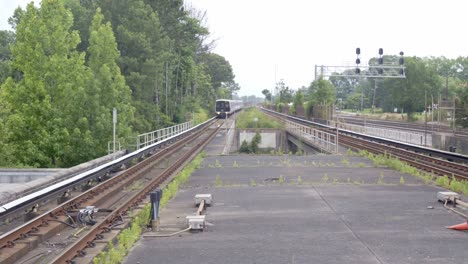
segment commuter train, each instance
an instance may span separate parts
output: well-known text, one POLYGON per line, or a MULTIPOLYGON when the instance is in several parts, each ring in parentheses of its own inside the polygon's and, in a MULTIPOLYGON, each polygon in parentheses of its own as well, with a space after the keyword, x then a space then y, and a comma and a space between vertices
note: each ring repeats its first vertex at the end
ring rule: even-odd
POLYGON ((218 118, 227 118, 225 117, 231 115, 234 113, 241 110, 243 107, 243 103, 242 101, 234 100, 222 99, 218 99, 220 100, 216 100, 215 107, 215 111, 218 118))

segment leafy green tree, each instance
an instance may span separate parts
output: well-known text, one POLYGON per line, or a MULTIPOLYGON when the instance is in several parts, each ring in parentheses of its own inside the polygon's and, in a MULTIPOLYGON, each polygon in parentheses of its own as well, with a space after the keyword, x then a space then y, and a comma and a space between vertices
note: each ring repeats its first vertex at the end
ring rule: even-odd
POLYGON ((330 105, 334 103, 335 102, 336 94, 336 90, 334 86, 328 81, 323 79, 320 79, 313 81, 309 87, 309 100, 315 103, 326 105, 330 105))
POLYGON ((270 101, 271 103, 272 96, 270 90, 266 89, 265 88, 262 92, 262 93, 265 97, 266 102, 267 101, 270 101))
POLYGON ((7 77, 11 75, 11 64, 10 66, 11 54, 10 45, 14 44, 15 39, 15 35, 14 32, 2 30, 1 32, 0 30, 0 84, 4 82, 5 81, 7 77))
POLYGON ((301 90, 300 90, 298 91, 297 91, 294 98, 293 105, 294 110, 293 114, 296 114, 296 110, 298 106, 300 106, 302 107, 304 103, 304 95, 303 95, 301 90))
MULTIPOLYGON (((433 66, 429 66, 426 60, 415 57, 405 58, 406 74, 406 80, 386 80, 384 85, 389 94, 387 95, 393 100, 392 104, 399 109, 403 109, 410 117, 415 111, 424 111, 425 95, 429 96, 432 94, 439 94, 440 78, 433 66)), ((386 109, 387 111, 391 111, 391 109, 386 109)))
POLYGON ((207 72, 211 77, 212 86, 216 91, 222 87, 224 83, 234 82, 234 75, 230 63, 223 57, 217 54, 213 53, 207 53, 200 55, 200 61, 206 66, 207 72))
POLYGON ((347 98, 345 102, 345 105, 347 109, 358 110, 360 109, 362 94, 363 93, 351 93, 347 98))
MULTIPOLYGON (((336 88, 336 98, 341 98, 344 102, 356 89, 356 87, 359 83, 359 78, 346 77, 338 76, 332 76, 329 80, 336 88)), ((347 70, 342 73, 343 75, 350 74, 350 75, 354 74, 354 69, 350 70, 347 70)), ((334 73, 337 74, 339 73, 334 73)))
POLYGON ((135 130, 141 133, 153 130, 171 124, 164 112, 167 108, 169 113, 174 106, 174 100, 170 97, 171 89, 170 77, 172 68, 169 62, 173 56, 169 51, 173 44, 163 33, 158 12, 154 11, 151 5, 142 0, 116 0, 112 1, 101 1, 99 5, 103 12, 106 21, 110 22, 113 28, 120 53, 118 64, 125 79, 132 92, 132 105, 136 108, 134 121, 132 125, 135 130))
POLYGON ((81 52, 86 52, 89 46, 90 30, 90 26, 95 15, 98 4, 103 1, 89 0, 63 0, 65 7, 71 11, 73 15, 74 21, 73 25, 71 29, 78 31, 80 36, 81 40, 76 49, 81 52))
POLYGON ((94 17, 89 31, 90 33, 88 53, 89 55, 88 64, 93 76, 90 85, 87 86, 87 93, 89 100, 87 100, 84 107, 87 109, 87 121, 93 136, 98 142, 96 152, 104 155, 107 148, 107 142, 112 140, 112 109, 116 107, 118 115, 117 137, 123 138, 127 138, 132 134, 130 123, 132 121, 134 109, 131 105, 131 91, 125 82, 124 78, 121 74, 117 62, 120 56, 117 46, 112 28, 109 22, 103 24, 103 16, 99 7, 94 17))
MULTIPOLYGON (((88 129, 79 121, 82 117, 81 106, 86 102, 85 91, 85 85, 89 75, 84 65, 84 55, 74 51, 80 40, 77 32, 69 32, 73 19, 71 13, 65 9, 61 1, 57 0, 42 1, 39 10, 31 2, 22 14, 16 29, 16 42, 12 47, 13 67, 21 73, 22 78, 17 81, 9 77, 2 87, 2 100, 5 100, 9 112, 6 118, 4 127, 7 131, 7 140, 14 152, 13 154, 18 164, 22 164, 37 167, 61 166, 69 165, 67 157, 68 150, 84 143, 81 137, 73 138, 75 131, 82 133, 88 129)), ((84 161, 88 155, 80 153, 80 159, 71 161, 71 163, 84 161)))
POLYGON ((276 86, 275 90, 278 91, 279 97, 278 99, 280 103, 288 104, 288 103, 292 102, 293 98, 293 91, 287 86, 286 85, 283 79, 281 79, 276 85, 276 86))

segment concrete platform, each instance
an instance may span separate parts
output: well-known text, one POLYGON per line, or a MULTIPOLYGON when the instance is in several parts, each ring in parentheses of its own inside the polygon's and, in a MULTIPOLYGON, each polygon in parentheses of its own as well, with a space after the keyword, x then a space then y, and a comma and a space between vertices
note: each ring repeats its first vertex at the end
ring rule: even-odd
POLYGON ((195 171, 190 180, 161 213, 161 233, 170 233, 185 228, 185 216, 195 214, 194 196, 198 193, 212 193, 215 204, 207 209, 207 221, 212 224, 204 232, 196 233, 187 232, 173 237, 142 238, 125 259, 124 263, 413 263, 468 263, 468 232, 448 230, 444 226, 461 223, 465 220, 446 209, 436 201, 436 194, 441 188, 426 185, 419 179, 384 168, 374 168, 372 162, 358 157, 316 155, 312 156, 213 156, 207 157, 199 170, 195 171))

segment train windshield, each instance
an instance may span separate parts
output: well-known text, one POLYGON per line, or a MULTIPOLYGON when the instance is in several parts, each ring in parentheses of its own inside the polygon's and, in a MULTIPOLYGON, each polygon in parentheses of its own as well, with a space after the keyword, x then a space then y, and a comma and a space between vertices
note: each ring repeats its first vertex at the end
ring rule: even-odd
POLYGON ((229 102, 225 101, 217 101, 216 104, 216 112, 228 112, 230 111, 230 107, 229 102))

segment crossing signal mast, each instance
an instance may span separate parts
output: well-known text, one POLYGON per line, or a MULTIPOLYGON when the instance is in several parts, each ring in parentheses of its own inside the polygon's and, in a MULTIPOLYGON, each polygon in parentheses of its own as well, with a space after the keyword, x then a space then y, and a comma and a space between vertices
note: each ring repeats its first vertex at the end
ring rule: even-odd
POLYGON ((359 47, 356 50, 357 59, 356 57, 356 66, 335 66, 315 65, 315 78, 316 80, 322 77, 331 77, 333 76, 359 78, 393 78, 404 79, 406 78, 405 73, 404 59, 403 55, 404 55, 403 51, 399 52, 400 57, 398 61, 398 65, 384 64, 383 49, 379 47, 377 62, 377 64, 371 65, 362 65, 360 57, 361 51, 359 47))

